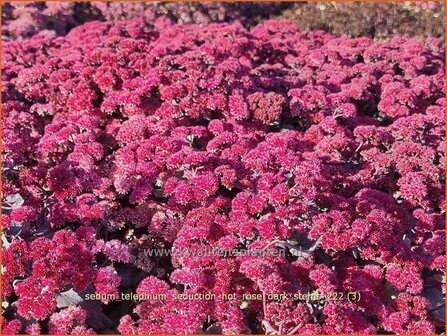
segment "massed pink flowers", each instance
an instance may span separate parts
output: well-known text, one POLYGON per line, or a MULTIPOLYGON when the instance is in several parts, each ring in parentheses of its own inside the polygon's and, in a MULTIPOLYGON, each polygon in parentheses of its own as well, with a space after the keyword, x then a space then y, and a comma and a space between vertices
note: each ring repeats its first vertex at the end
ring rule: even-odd
POLYGON ((301 34, 291 22, 270 20, 249 31, 238 24, 174 25, 160 19, 151 24, 138 19, 120 22, 91 22, 75 28, 62 38, 46 32, 18 42, 3 43, 3 190, 4 202, 3 299, 8 305, 4 313, 4 332, 14 333, 44 330, 68 333, 202 333, 209 329, 225 333, 433 333, 444 328, 436 301, 442 297, 445 256, 444 208, 445 72, 444 52, 436 39, 423 42, 403 38, 377 43, 365 38, 339 38, 319 32, 301 34), (106 294, 125 292, 197 295, 207 293, 236 295, 234 300, 144 302, 133 304, 105 300, 92 305, 83 298, 94 290, 106 294), (302 295, 318 291, 322 293, 359 293, 360 301, 306 302, 289 298, 281 301, 265 300, 243 301, 244 294, 296 293, 302 295), (211 248, 281 250, 286 253, 255 256, 244 254, 209 255, 147 254, 150 250, 206 250, 211 248), (80 296, 73 305, 61 306, 60 296, 71 290, 80 296))

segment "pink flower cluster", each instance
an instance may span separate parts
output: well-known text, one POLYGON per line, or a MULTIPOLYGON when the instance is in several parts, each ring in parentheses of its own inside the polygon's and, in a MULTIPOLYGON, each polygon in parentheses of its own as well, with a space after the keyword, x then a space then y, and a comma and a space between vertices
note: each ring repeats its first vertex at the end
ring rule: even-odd
POLYGON ((87 2, 68 2, 52 1, 32 2, 20 1, 5 2, 2 6, 2 39, 28 38, 43 30, 53 30, 59 35, 64 35, 74 27, 85 22, 94 20, 109 21, 117 21, 142 17, 148 22, 152 22, 158 18, 163 17, 173 22, 182 24, 191 23, 203 24, 212 22, 239 21, 248 26, 253 26, 261 19, 279 15, 281 11, 291 6, 291 3, 280 3, 268 2, 264 3, 242 2, 207 2, 203 3, 189 2, 131 2, 103 2, 99 1, 87 2))
POLYGON ((434 11, 440 7, 441 5, 442 7, 442 3, 438 1, 415 1, 413 5, 420 10, 428 11, 429 12, 434 11))
POLYGON ((32 36, 42 30, 46 29, 53 30, 62 35, 67 33, 77 22, 76 8, 75 3, 63 2, 10 2, 2 4, 2 38, 24 38, 32 36))
POLYGON ((195 333, 366 334, 370 333, 427 334, 442 331, 444 323, 437 303, 444 293, 445 238, 444 224, 445 60, 440 41, 432 39, 424 42, 403 38, 377 44, 366 38, 336 38, 321 32, 301 33, 288 21, 267 21, 249 31, 240 24, 177 25, 160 18, 152 24, 135 19, 117 22, 90 22, 72 29, 64 38, 46 31, 28 39, 3 43, 2 105, 3 117, 3 271, 4 333, 108 333, 116 331, 126 334, 195 333), (121 292, 168 295, 236 294, 235 300, 150 300, 132 304, 105 299, 96 304, 83 299, 88 292, 114 296, 121 292), (281 254, 250 255, 148 255, 145 250, 172 249, 176 250, 235 249, 286 250, 281 254), (268 294, 289 293, 305 294, 319 291, 325 295, 355 293, 361 299, 333 301, 267 300, 268 294), (242 301, 243 294, 260 294, 264 300, 242 301), (73 297, 68 304, 60 304, 69 291, 73 297))

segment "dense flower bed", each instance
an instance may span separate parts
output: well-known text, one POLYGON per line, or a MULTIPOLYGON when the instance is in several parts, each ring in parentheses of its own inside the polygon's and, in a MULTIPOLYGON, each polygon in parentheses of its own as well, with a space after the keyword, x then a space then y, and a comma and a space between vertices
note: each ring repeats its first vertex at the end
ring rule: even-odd
POLYGON ((93 20, 116 21, 141 17, 152 23, 158 17, 168 18, 176 23, 199 23, 239 21, 246 26, 253 26, 260 20, 280 14, 284 9, 292 7, 292 3, 276 3, 264 2, 260 3, 246 2, 207 2, 203 3, 197 2, 103 2, 60 2, 56 1, 28 2, 8 2, 2 5, 2 39, 13 39, 30 37, 43 30, 53 30, 59 35, 64 35, 72 28, 82 23, 93 20))
POLYGON ((162 18, 149 25, 141 19, 118 22, 92 22, 76 27, 63 38, 47 32, 28 39, 3 43, 2 105, 3 117, 3 269, 4 333, 120 333, 131 334, 223 332, 227 333, 435 333, 444 327, 436 300, 442 300, 444 265, 444 221, 445 59, 439 40, 429 39, 424 43, 400 37, 385 43, 373 43, 369 38, 337 38, 324 33, 299 33, 293 23, 269 20, 249 31, 238 24, 175 25, 162 18), (115 302, 85 301, 86 293, 176 294, 239 293, 237 300, 115 302), (149 256, 145 249, 173 248, 195 251, 211 248, 285 250, 286 254, 262 256, 149 256), (359 301, 306 302, 286 299, 279 302, 265 299, 269 293, 310 293, 318 290, 327 295, 334 292, 359 293, 359 301), (243 293, 259 293, 264 300, 242 302, 243 293))
POLYGON ((269 18, 286 18, 294 21, 301 31, 323 30, 339 36, 345 34, 352 37, 369 37, 381 40, 403 35, 422 39, 433 37, 445 38, 445 7, 442 1, 416 1, 371 3, 359 2, 346 3, 328 2, 227 2, 136 2, 132 1, 122 2, 73 2, 43 1, 41 2, 6 2, 2 7, 2 36, 4 40, 30 37, 43 30, 53 30, 59 35, 64 35, 75 26, 92 20, 109 21, 117 21, 141 17, 151 23, 159 17, 165 17, 176 23, 184 24, 191 23, 232 22, 239 21, 246 27, 251 27, 269 18))

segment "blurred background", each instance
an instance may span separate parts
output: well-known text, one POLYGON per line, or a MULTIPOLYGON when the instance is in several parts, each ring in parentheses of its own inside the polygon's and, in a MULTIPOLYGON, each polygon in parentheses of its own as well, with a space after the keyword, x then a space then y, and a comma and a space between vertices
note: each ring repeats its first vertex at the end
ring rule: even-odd
POLYGON ((383 2, 379 3, 359 2, 338 3, 334 2, 232 2, 228 3, 204 2, 57 2, 7 2, 2 5, 2 40, 27 38, 43 30, 54 30, 59 35, 64 35, 72 28, 90 20, 123 20, 141 16, 149 21, 164 17, 180 24, 218 22, 233 22, 238 21, 248 28, 268 19, 286 19, 294 21, 299 27, 301 31, 322 30, 338 35, 346 34, 352 37, 366 36, 379 40, 389 39, 396 35, 403 35, 422 39, 433 37, 445 39, 445 7, 444 2, 407 1, 409 2, 383 2))

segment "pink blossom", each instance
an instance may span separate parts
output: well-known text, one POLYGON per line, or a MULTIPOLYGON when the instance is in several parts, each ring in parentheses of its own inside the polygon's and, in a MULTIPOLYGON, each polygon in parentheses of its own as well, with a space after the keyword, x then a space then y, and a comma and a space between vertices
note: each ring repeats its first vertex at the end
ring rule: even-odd
POLYGON ((225 21, 226 8, 244 8, 243 4, 200 4, 85 3, 98 20, 64 27, 62 12, 75 19, 78 6, 45 3, 15 5, 16 15, 26 17, 32 27, 7 26, 19 35, 34 37, 4 41, 2 50, 3 212, 3 299, 6 304, 4 330, 10 332, 76 334, 109 333, 112 327, 126 334, 267 333, 367 334, 384 332, 401 333, 435 333, 444 326, 426 292, 441 291, 445 260, 445 166, 445 63, 440 45, 402 37, 381 42, 363 38, 336 37, 322 32, 300 32, 291 21, 266 21, 250 30, 239 23, 212 23, 179 25, 171 21, 190 22, 225 21), (362 299, 309 304, 288 298, 279 303, 264 298, 270 293, 315 293, 359 293, 362 299), (128 303, 109 300, 94 303, 83 299, 90 291, 117 296, 122 293, 166 295, 165 299, 128 303), (237 293, 235 300, 173 300, 174 296, 194 297, 204 294, 237 293), (46 16, 55 16, 58 34, 39 32, 46 16), (61 299, 67 292, 84 300, 62 308, 61 299), (263 300, 242 301, 243 294, 259 294, 263 300), (157 19, 161 10, 172 14, 171 20, 157 19), (196 255, 181 255, 184 250, 196 255))

